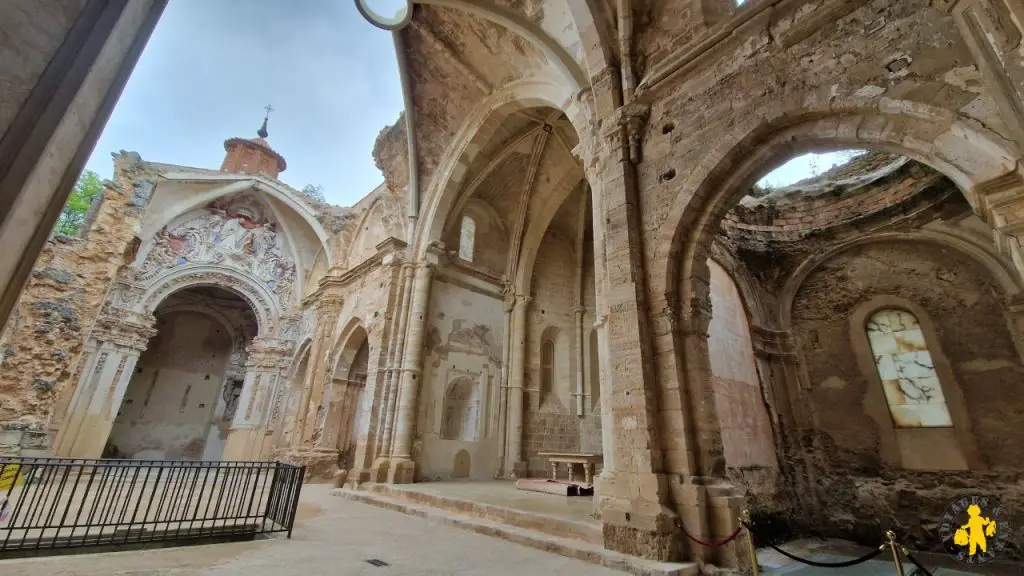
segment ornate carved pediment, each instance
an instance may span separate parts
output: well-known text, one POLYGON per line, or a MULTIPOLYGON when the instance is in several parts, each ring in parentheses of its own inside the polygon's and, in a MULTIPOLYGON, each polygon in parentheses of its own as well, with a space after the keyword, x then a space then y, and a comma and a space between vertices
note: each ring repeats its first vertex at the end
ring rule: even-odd
POLYGON ((192 264, 217 264, 236 269, 256 279, 277 296, 281 307, 287 309, 292 299, 296 278, 296 266, 277 223, 270 218, 261 202, 249 194, 242 194, 219 199, 179 219, 159 232, 143 263, 134 274, 134 280, 143 283, 156 277, 167 270, 192 264))

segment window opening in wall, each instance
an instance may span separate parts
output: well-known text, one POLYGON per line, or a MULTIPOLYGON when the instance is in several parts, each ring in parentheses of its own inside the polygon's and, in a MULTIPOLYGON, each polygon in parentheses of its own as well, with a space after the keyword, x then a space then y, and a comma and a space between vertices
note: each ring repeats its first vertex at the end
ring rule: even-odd
POLYGON ((918 320, 914 315, 904 310, 894 309, 883 309, 874 313, 867 322, 866 331, 876 367, 895 426, 899 428, 950 427, 952 423, 932 357, 927 348, 923 333, 918 320))
POLYGON ((541 379, 542 393, 546 394, 551 393, 553 389, 552 385, 553 381, 554 361, 554 343, 550 340, 546 340, 542 343, 541 358, 541 379))
POLYGON ((472 262, 474 252, 476 224, 474 219, 469 216, 463 216, 461 225, 461 229, 459 245, 459 258, 468 262, 472 262))

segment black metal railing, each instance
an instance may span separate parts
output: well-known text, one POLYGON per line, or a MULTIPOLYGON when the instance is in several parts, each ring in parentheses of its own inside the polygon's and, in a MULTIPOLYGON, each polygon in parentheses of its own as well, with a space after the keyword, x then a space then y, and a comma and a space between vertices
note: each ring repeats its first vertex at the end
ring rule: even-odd
POLYGON ((259 534, 284 533, 291 537, 305 468, 277 462, 210 462, 12 457, 0 457, 0 557, 31 550, 101 546, 120 546, 162 541, 186 542, 198 540, 253 537, 259 534))

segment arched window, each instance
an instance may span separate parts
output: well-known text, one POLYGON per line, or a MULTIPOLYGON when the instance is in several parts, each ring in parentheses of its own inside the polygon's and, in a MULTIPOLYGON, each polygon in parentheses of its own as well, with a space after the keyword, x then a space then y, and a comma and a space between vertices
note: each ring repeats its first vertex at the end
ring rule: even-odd
POLYGON ((462 217, 459 245, 459 258, 468 262, 472 262, 474 252, 476 225, 475 221, 471 216, 465 215, 462 217))
POLYGON ((883 386, 887 403, 896 428, 923 428, 952 427, 952 422, 932 357, 927 347, 922 329, 917 318, 910 311, 888 308, 876 311, 869 317, 866 327, 868 339, 878 374, 883 386))
POLYGON ((547 339, 543 341, 541 349, 541 386, 542 394, 550 394, 553 389, 554 359, 554 344, 552 340, 547 339))

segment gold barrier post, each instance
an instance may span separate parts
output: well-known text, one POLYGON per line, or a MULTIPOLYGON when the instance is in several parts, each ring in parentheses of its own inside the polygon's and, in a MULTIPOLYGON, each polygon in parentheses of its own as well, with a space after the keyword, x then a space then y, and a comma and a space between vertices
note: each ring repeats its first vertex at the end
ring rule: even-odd
POLYGON ((759 566, 756 554, 756 550, 753 538, 753 534, 747 526, 751 526, 750 514, 748 510, 744 509, 740 519, 744 526, 747 534, 747 544, 752 566, 753 576, 760 576, 759 566))
POLYGON ((897 576, 904 576, 904 572, 901 561, 898 548, 897 550, 896 535, 891 529, 886 534, 893 557, 893 560, 896 568, 897 576))

